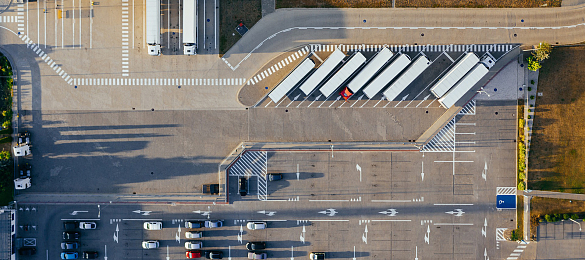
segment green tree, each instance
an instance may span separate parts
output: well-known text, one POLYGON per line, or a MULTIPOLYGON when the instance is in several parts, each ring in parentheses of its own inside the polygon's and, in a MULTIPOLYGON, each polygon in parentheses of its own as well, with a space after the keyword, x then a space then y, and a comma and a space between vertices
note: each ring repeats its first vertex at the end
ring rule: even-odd
POLYGON ((525 190, 525 183, 522 181, 521 180, 518 184, 518 190, 525 190))
POLYGON ((569 219, 570 215, 569 217, 569 214, 566 214, 566 213, 562 215, 563 219, 565 220, 569 219))
POLYGON ((545 214, 545 220, 548 222, 553 222, 553 218, 551 216, 547 214, 546 216, 545 214))
POLYGON ((573 213, 570 218, 574 220, 577 220, 579 218, 577 214, 573 213))

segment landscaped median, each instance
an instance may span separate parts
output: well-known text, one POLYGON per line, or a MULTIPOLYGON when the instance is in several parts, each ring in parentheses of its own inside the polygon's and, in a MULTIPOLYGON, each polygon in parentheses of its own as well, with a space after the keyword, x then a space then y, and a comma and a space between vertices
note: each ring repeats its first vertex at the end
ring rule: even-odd
POLYGON ((10 151, 12 142, 12 129, 11 125, 12 119, 12 68, 7 58, 0 53, 0 109, 2 112, 2 130, 0 130, 0 206, 6 205, 13 200, 14 188, 13 177, 14 179, 14 173, 13 162, 10 151))
POLYGON ((574 221, 580 225, 584 225, 583 219, 585 216, 585 201, 539 197, 534 197, 531 201, 531 234, 534 239, 537 233, 537 227, 543 222, 574 221))

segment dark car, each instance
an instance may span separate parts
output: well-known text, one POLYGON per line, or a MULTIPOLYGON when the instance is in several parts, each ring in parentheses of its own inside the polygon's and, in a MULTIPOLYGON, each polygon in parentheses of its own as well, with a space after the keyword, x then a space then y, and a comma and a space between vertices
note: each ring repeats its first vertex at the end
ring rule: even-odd
POLYGON ((250 251, 254 250, 258 250, 265 249, 266 247, 266 243, 264 242, 248 242, 246 245, 247 250, 251 250, 250 251))
POLYGON ((268 176, 268 180, 271 181, 276 181, 281 180, 283 179, 283 175, 280 173, 271 173, 267 174, 268 176))
POLYGON ((205 226, 203 221, 186 221, 185 224, 185 228, 201 228, 205 226))
POLYGON ((19 249, 19 255, 35 255, 36 253, 36 248, 32 247, 24 247, 19 249))
POLYGON ((66 250, 77 249, 79 246, 80 245, 76 242, 62 242, 61 245, 61 249, 66 250))
POLYGON ((32 168, 30 164, 28 163, 25 164, 20 167, 20 168, 19 172, 21 177, 31 177, 31 170, 32 168))
POLYGON ((325 259, 325 253, 323 252, 314 252, 310 253, 310 259, 313 260, 318 260, 325 259))
POLYGON ((206 251, 205 253, 205 257, 208 259, 222 259, 223 257, 223 253, 220 251, 206 251))
POLYGON ((78 226, 78 222, 74 222, 70 221, 68 222, 63 222, 63 226, 64 230, 76 230, 77 226, 78 226))
POLYGON ((98 252, 92 251, 85 251, 82 253, 82 257, 85 259, 97 259, 98 257, 98 252))
POLYGON ((242 196, 246 196, 247 194, 247 179, 245 178, 239 178, 239 194, 242 196))
POLYGON ((80 235, 79 232, 63 232, 63 238, 64 240, 68 240, 79 239, 80 235))

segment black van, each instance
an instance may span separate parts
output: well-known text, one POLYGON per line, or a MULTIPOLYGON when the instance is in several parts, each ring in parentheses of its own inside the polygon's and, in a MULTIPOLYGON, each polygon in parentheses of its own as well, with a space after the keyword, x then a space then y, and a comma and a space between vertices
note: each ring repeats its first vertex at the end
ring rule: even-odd
POLYGON ((239 194, 242 196, 246 196, 247 194, 247 179, 244 177, 240 178, 239 179, 239 194))

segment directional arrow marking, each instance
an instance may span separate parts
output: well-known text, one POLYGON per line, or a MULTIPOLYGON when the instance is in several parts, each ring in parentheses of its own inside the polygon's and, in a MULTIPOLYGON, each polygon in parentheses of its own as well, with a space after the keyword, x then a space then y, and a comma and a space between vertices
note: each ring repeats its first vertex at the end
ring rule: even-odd
MULTIPOLYGON (((86 213, 89 211, 74 211, 70 213, 69 214, 74 216, 78 214, 79 213, 86 213)), ((26 208, 27 212, 29 209, 30 208, 26 208)))
POLYGON ((487 218, 485 218, 484 227, 482 227, 482 235, 485 237, 487 237, 486 230, 487 232, 487 218))
POLYGON ((364 234, 362 236, 362 240, 366 245, 367 243, 367 234, 368 232, 367 225, 366 223, 364 234))
POLYGON ((303 229, 301 234, 300 236, 300 240, 304 245, 305 241, 305 231, 306 233, 305 225, 303 225, 303 229))
POLYGON ((337 210, 330 208, 332 209, 326 209, 328 210, 317 212, 323 214, 330 216, 334 216, 337 213, 339 213, 335 211, 337 210))
POLYGON ((424 238, 425 242, 425 243, 429 244, 430 242, 430 225, 428 225, 427 228, 427 233, 426 233, 424 238))
POLYGON ((104 245, 104 260, 107 260, 108 259, 107 254, 107 245, 104 245))
POLYGON ((362 182, 362 169, 360 165, 358 164, 356 164, 356 170, 360 172, 360 182, 362 182))
POLYGON ((488 170, 487 164, 487 160, 485 163, 484 169, 482 173, 482 177, 484 180, 485 182, 487 178, 487 168, 488 170))
POLYGON ((118 241, 119 230, 119 226, 120 225, 116 224, 116 228, 113 238, 116 243, 120 243, 118 241))
POLYGON ((465 212, 462 211, 462 209, 455 209, 454 211, 450 211, 446 212, 445 213, 453 215, 457 217, 458 217, 462 216, 465 212))
POLYGON ((424 162, 421 162, 422 166, 421 167, 421 178, 422 180, 420 181, 424 181, 424 162))
POLYGON ((132 211, 133 213, 142 214, 144 216, 151 215, 149 214, 153 211, 145 211, 139 210, 136 210, 132 211))
POLYGON ((170 259, 169 254, 169 247, 167 244, 167 253, 166 260, 169 260, 170 259))
POLYGON ((386 211, 382 211, 378 213, 383 214, 384 214, 388 216, 396 216, 396 215, 398 212, 394 209, 389 209, 386 211))
POLYGON ((262 211, 257 211, 257 213, 262 214, 264 214, 268 216, 273 216, 278 212, 274 211, 270 211, 260 210, 262 211))

